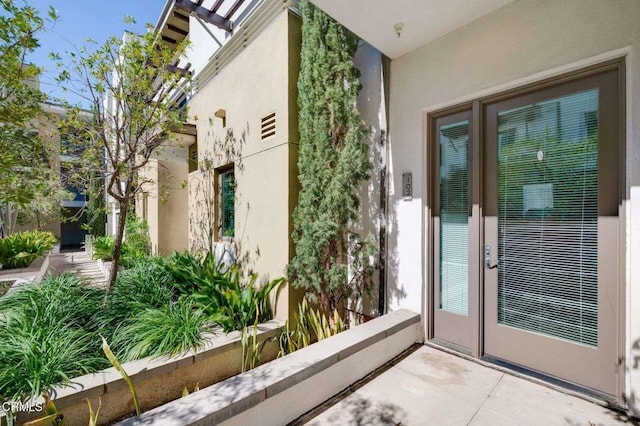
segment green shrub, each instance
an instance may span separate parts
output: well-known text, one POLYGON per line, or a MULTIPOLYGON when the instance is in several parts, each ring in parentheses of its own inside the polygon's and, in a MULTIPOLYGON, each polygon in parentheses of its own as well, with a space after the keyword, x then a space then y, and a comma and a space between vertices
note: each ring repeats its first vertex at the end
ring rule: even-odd
POLYGON ((104 236, 100 237, 94 237, 92 244, 93 256, 92 254, 93 259, 99 259, 109 261, 112 259, 113 253, 115 246, 115 240, 113 236, 104 236))
POLYGON ((145 219, 139 220, 133 212, 128 214, 125 226, 125 238, 122 249, 121 265, 128 269, 151 255, 151 245, 147 223, 145 219))
POLYGON ((109 313, 98 318, 100 323, 98 327, 101 333, 107 336, 111 336, 115 329, 127 319, 149 308, 158 308, 169 305, 174 298, 172 277, 165 267, 162 262, 154 262, 150 261, 140 263, 132 268, 121 271, 118 275, 116 283, 109 293, 105 311, 109 313))
POLYGON ((213 324, 205 313, 199 309, 193 309, 190 301, 186 298, 182 298, 178 302, 156 308, 147 308, 129 319, 116 331, 111 345, 117 349, 118 357, 125 361, 129 361, 149 356, 154 357, 179 355, 191 350, 196 350, 204 343, 206 331, 211 330, 213 324))
MULTIPOLYGON (((138 220, 134 214, 129 214, 125 226, 125 239, 123 243, 120 264, 126 268, 130 268, 150 257, 151 250, 151 245, 148 230, 148 223, 144 220, 138 220)), ((107 261, 112 260, 115 247, 115 238, 112 236, 95 237, 92 244, 93 248, 93 259, 99 259, 107 261)))
POLYGON ((11 235, 5 238, 0 238, 0 263, 3 269, 23 268, 29 266, 33 260, 43 255, 46 250, 51 250, 56 241, 55 236, 50 232, 46 232, 34 230, 11 234, 11 235))
POLYGON ((27 311, 35 325, 50 323, 65 323, 91 331, 95 330, 90 327, 92 320, 100 311, 103 295, 102 291, 86 287, 83 280, 72 274, 66 273, 56 277, 48 276, 40 283, 31 283, 24 285, 9 293, 0 299, 0 319, 3 314, 8 314, 14 311, 27 311))
POLYGON ((64 274, 57 277, 46 277, 40 284, 27 284, 0 299, 0 395, 14 399, 20 399, 30 396, 36 396, 54 384, 67 381, 72 377, 103 368, 108 364, 99 356, 99 341, 95 332, 89 325, 92 318, 100 312, 100 305, 103 295, 102 291, 86 288, 81 280, 72 275, 64 274))
POLYGON ((203 255, 195 255, 187 253, 174 253, 169 262, 169 268, 175 282, 176 291, 180 295, 188 295, 193 302, 195 307, 202 309, 223 328, 225 332, 242 329, 255 323, 269 320, 273 317, 269 298, 272 290, 277 289, 285 282, 283 278, 276 279, 260 287, 256 286, 257 275, 251 275, 246 281, 242 283, 242 274, 238 265, 227 266, 210 252, 203 255))

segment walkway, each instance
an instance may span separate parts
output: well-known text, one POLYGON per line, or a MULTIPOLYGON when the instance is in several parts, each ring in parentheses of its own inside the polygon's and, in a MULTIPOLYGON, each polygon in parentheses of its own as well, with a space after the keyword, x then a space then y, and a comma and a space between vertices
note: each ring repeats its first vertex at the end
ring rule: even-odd
POLYGON ((316 426, 335 425, 507 425, 615 425, 624 423, 614 412, 590 402, 535 383, 427 346, 421 346, 416 351, 356 390, 326 403, 325 407, 320 407, 295 424, 304 424, 316 426))
POLYGON ((85 251, 71 251, 57 254, 52 254, 50 257, 49 272, 54 275, 57 275, 64 272, 75 273, 79 276, 89 280, 91 287, 98 288, 105 287, 107 283, 104 275, 98 266, 96 261, 91 259, 85 251))

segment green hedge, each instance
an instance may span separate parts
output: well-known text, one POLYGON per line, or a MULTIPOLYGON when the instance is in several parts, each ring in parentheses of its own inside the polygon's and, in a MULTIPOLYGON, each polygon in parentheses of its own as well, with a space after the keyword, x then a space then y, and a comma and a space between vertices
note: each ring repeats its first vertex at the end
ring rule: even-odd
POLYGON ((23 268, 28 266, 37 258, 43 255, 45 251, 52 249, 56 241, 55 236, 50 232, 46 232, 34 230, 19 233, 15 233, 5 238, 0 238, 0 264, 3 269, 23 268))

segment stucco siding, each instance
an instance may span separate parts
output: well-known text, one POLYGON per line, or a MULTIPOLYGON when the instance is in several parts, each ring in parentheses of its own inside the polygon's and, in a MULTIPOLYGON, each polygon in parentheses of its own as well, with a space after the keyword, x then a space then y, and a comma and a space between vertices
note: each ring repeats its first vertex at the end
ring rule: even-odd
MULTIPOLYGON (((637 148, 640 129, 640 2, 632 0, 519 0, 391 62, 390 138, 391 142, 390 165, 390 199, 389 256, 398 260, 395 268, 390 270, 388 276, 390 291, 404 296, 388 300, 392 309, 403 307, 425 313, 426 288, 424 272, 426 255, 424 244, 428 237, 425 227, 426 143, 424 118, 426 113, 540 80, 610 59, 624 56, 626 61, 626 157, 627 161, 625 199, 621 210, 626 213, 625 234, 626 277, 624 327, 627 360, 635 360, 640 354, 632 345, 640 339, 640 266, 636 260, 640 254, 640 152, 637 148), (403 172, 413 172, 413 201, 403 201, 400 189, 403 172)), ((629 393, 640 390, 640 370, 631 361, 625 387, 629 393)))
MULTIPOLYGON (((210 160, 212 169, 233 166, 235 174, 235 235, 231 242, 216 235, 215 240, 235 245, 236 255, 247 271, 258 273, 261 280, 273 279, 284 275, 284 269, 292 255, 290 236, 290 217, 292 209, 289 189, 297 186, 297 175, 291 176, 292 144, 297 144, 297 126, 289 122, 298 116, 291 113, 291 96, 295 96, 290 80, 289 63, 297 67, 299 52, 291 49, 290 34, 300 30, 289 10, 284 10, 260 34, 198 90, 190 102, 189 115, 197 127, 198 160, 201 165, 210 160), (261 119, 275 112, 276 122, 276 134, 264 139, 261 134, 261 119)), ((203 196, 193 191, 196 181, 205 177, 201 170, 190 174, 190 214, 200 214, 194 209, 203 196)), ((278 317, 287 318, 289 295, 286 289, 281 293, 277 311, 278 317)), ((191 224, 189 230, 190 238, 194 239, 199 231, 191 224)), ((217 200, 212 207, 218 209, 217 200)), ((296 33, 291 38, 296 41, 296 33)))

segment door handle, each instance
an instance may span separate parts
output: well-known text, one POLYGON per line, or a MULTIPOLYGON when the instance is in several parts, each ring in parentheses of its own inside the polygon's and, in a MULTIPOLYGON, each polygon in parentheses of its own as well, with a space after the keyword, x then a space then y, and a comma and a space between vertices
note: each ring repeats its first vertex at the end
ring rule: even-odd
POLYGON ((484 259, 485 267, 488 269, 494 269, 498 267, 499 265, 499 260, 495 259, 497 260, 492 261, 491 258, 491 247, 488 243, 485 246, 485 253, 484 259))

